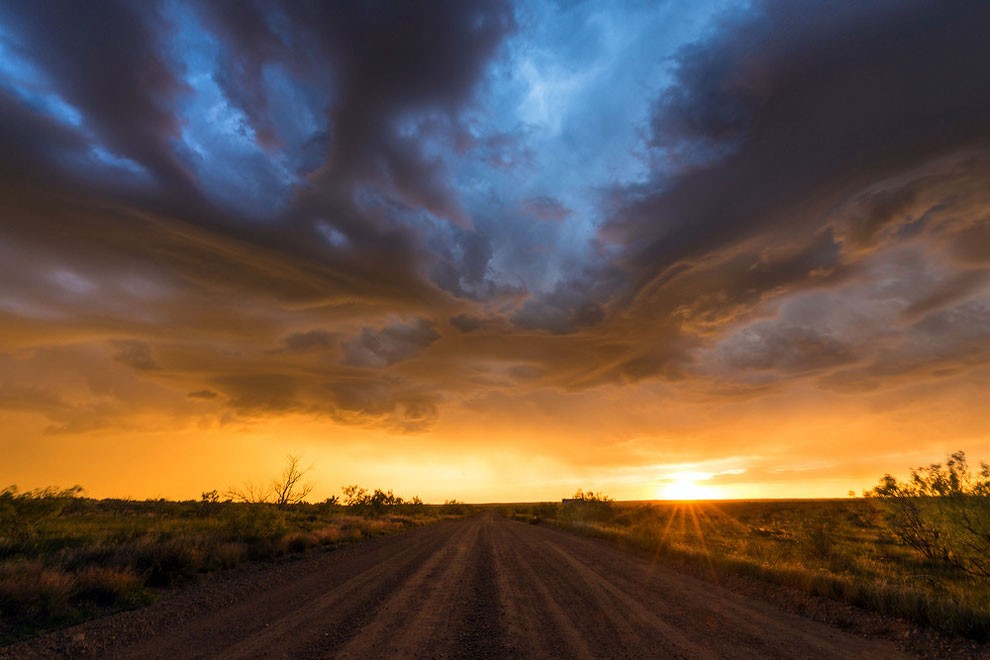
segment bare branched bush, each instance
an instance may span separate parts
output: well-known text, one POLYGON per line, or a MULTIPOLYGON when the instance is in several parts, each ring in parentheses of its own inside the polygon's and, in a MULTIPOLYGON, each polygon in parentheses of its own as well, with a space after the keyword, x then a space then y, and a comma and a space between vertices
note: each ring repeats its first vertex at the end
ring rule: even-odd
POLYGON ((271 503, 272 499, 272 493, 270 487, 266 486, 257 485, 252 482, 244 482, 241 488, 230 487, 224 491, 224 495, 235 502, 258 504, 263 503, 271 503))
POLYGON ((304 502, 315 486, 312 482, 304 482, 303 478, 311 470, 313 466, 302 468, 300 464, 300 457, 289 454, 286 459, 286 464, 282 472, 279 476, 272 479, 268 485, 257 485, 252 482, 245 482, 241 488, 228 488, 223 495, 237 502, 252 503, 271 503, 283 508, 304 502))

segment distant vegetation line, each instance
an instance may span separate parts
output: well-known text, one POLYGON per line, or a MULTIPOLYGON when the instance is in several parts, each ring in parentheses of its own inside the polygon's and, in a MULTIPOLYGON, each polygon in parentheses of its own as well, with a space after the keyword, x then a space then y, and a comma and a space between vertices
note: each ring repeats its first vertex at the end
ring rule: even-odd
POLYGON ((902 618, 952 634, 958 634, 981 641, 990 641, 990 468, 985 462, 971 470, 964 452, 956 452, 943 462, 915 468, 905 482, 886 474, 864 499, 824 501, 729 501, 641 503, 615 503, 602 494, 580 492, 562 502, 504 507, 504 514, 536 524, 549 524, 621 543, 651 557, 676 562, 705 577, 723 572, 745 575, 902 618))

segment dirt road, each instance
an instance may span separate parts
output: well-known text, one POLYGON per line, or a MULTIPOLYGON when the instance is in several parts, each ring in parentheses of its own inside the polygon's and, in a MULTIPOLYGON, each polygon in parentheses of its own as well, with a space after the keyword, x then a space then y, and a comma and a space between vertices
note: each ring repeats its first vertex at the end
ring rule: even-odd
POLYGON ((126 658, 519 658, 672 658, 676 657, 791 658, 891 658, 900 655, 890 642, 862 639, 790 614, 632 556, 601 541, 513 521, 488 513, 468 519, 446 522, 304 560, 270 571, 227 593, 228 599, 219 605, 194 590, 140 611, 121 614, 6 650, 6 655, 69 655, 126 658))

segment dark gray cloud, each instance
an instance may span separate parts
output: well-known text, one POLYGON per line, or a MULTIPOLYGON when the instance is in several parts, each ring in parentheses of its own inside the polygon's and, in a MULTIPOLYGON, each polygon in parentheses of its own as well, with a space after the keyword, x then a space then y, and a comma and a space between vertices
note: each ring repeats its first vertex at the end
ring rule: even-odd
POLYGON ((516 365, 509 368, 509 375, 513 378, 519 380, 531 380, 539 378, 544 374, 544 368, 528 365, 516 365))
POLYGON ((392 378, 383 379, 352 376, 339 379, 325 386, 332 406, 329 413, 337 420, 348 424, 382 426, 398 432, 413 433, 427 430, 435 424, 439 416, 439 408, 435 397, 418 391, 414 386, 392 378))
POLYGON ((392 323, 379 330, 367 327, 357 336, 343 344, 345 364, 363 367, 378 367, 387 366, 411 358, 435 342, 441 336, 435 331, 433 323, 423 319, 419 319, 409 324, 398 322, 392 323))
POLYGON ((744 319, 766 299, 796 289, 823 285, 844 275, 840 255, 840 248, 831 231, 826 230, 802 243, 790 244, 787 240, 774 247, 759 241, 739 246, 696 264, 684 264, 681 269, 671 269, 666 276, 639 291, 634 307, 671 310, 682 331, 705 334, 720 331, 727 325, 744 319))
POLYGON ((450 318, 449 323, 458 330, 464 333, 468 333, 473 332, 482 328, 484 324, 484 320, 466 313, 462 313, 450 318))
POLYGON ((455 128, 459 109, 472 98, 486 65, 513 28, 512 10, 502 1, 456 5, 434 2, 395 6, 247 3, 200 3, 192 13, 183 6, 111 1, 84 12, 70 2, 40 5, 12 4, 0 9, 9 37, 32 68, 30 75, 67 109, 55 118, 0 90, 4 151, 0 167, 14 176, 33 175, 51 185, 57 176, 75 194, 126 202, 176 220, 219 232, 220 240, 242 241, 284 259, 312 265, 327 281, 315 284, 325 291, 360 290, 359 294, 425 301, 434 294, 417 269, 427 259, 417 235, 390 217, 401 207, 470 225, 443 164, 422 145, 455 128), (189 99, 208 93, 198 87, 198 66, 210 71, 222 95, 210 111, 230 107, 247 117, 238 135, 200 136, 203 116, 187 116, 189 99), (256 212, 242 201, 250 193, 265 199, 294 199, 284 210, 266 215, 283 218, 278 225, 245 224, 240 216, 256 212), (249 134, 264 150, 283 148, 285 165, 306 180, 285 183, 262 152, 244 156, 240 141, 249 134), (216 63, 174 41, 201 34, 205 26, 219 42, 216 63), (232 166, 208 160, 237 156, 236 172, 216 178, 232 166), (327 226, 346 242, 346 247, 327 244, 327 226), (300 134, 304 110, 314 124, 300 134), (296 99, 307 87, 324 91, 296 99), (133 166, 143 173, 130 175, 120 169, 133 166), (74 113, 78 126, 64 123, 74 113), (86 187, 70 186, 72 177, 86 187), (311 107, 325 104, 314 116, 311 107))
POLYGON ((961 243, 973 240, 975 250, 964 250, 960 255, 964 261, 986 261, 988 252, 982 249, 980 236, 986 229, 985 215, 981 210, 990 199, 984 183, 990 172, 990 155, 985 151, 967 151, 937 159, 892 177, 879 180, 832 210, 829 215, 843 241, 851 251, 873 250, 922 237, 931 240, 948 240, 954 247, 961 247, 961 243))
POLYGON ((815 328, 769 323, 762 323, 750 327, 725 341, 719 349, 723 359, 732 368, 744 370, 773 370, 783 372, 802 372, 837 366, 855 359, 854 350, 842 342, 815 328))
POLYGON ((0 115, 4 123, 4 130, 0 130, 0 144, 4 157, 0 157, 0 165, 5 179, 13 183, 29 175, 36 177, 42 174, 51 175, 50 168, 52 161, 68 153, 80 153, 86 149, 86 141, 74 131, 49 117, 39 114, 10 93, 0 89, 0 115))
MULTIPOLYGON (((332 65, 341 100, 331 112, 332 142, 327 176, 338 176, 390 185, 393 191, 408 203, 430 210, 437 216, 464 223, 468 222, 450 186, 444 181, 442 165, 425 154, 416 140, 404 136, 396 124, 402 113, 414 114, 432 109, 450 110, 467 100, 476 86, 483 66, 513 25, 512 11, 502 2, 467 3, 432 2, 372 8, 361 3, 330 6, 293 4, 286 8, 298 25, 313 25, 323 54, 332 65)), ((413 128, 413 135, 432 128, 428 123, 413 128)))
MULTIPOLYGON (((987 219, 979 214, 981 196, 968 181, 984 169, 978 147, 990 145, 990 83, 972 81, 972 63, 988 59, 990 50, 976 25, 990 19, 987 8, 976 3, 876 3, 817 10, 805 4, 769 1, 727 15, 711 36, 680 51, 673 84, 657 99, 650 125, 651 181, 613 189, 606 198, 610 220, 601 229, 602 238, 619 249, 618 265, 631 285, 627 298, 616 300, 617 287, 606 299, 613 314, 637 320, 665 343, 691 347, 697 335, 714 339, 727 329, 766 314, 768 305, 804 290, 833 289, 862 272, 863 251, 882 249, 921 237, 961 245, 951 236, 964 231, 978 240, 987 219)), ((743 371, 769 369, 796 372, 842 366, 859 354, 823 330, 802 324, 774 324, 724 344, 726 362, 743 371)), ((573 279, 553 295, 528 304, 515 318, 526 326, 567 330, 590 294, 573 279)), ((981 273, 959 273, 916 305, 942 305, 965 299, 980 290, 981 273)), ((684 354, 662 351, 650 358, 629 356, 630 372, 663 377, 672 363, 686 364, 684 354)))
POLYGON ((337 346, 338 341, 338 334, 322 330, 310 330, 310 331, 299 333, 293 333, 285 337, 282 341, 284 351, 303 351, 323 350, 337 346))
POLYGON ((675 84, 659 100, 653 122, 653 140, 660 178, 655 183, 628 188, 604 234, 629 246, 631 263, 642 284, 652 282, 680 260, 693 258, 760 232, 816 222, 815 205, 858 182, 870 182, 940 154, 990 139, 987 118, 990 83, 973 78, 972 66, 990 55, 980 27, 990 18, 990 9, 981 3, 882 2, 812 11, 804 3, 765 2, 727 22, 712 38, 682 51, 675 84), (693 162, 680 169, 677 156, 684 151, 693 162))
POLYGON ((152 355, 151 346, 145 342, 134 340, 115 340, 111 342, 113 360, 140 371, 153 370, 159 368, 152 355))
POLYGON ((605 304, 628 285, 621 273, 613 267, 591 267, 570 279, 560 281, 550 292, 534 295, 525 302, 511 320, 521 328, 545 330, 557 334, 564 334, 599 325, 606 317, 605 304))
POLYGON ((229 398, 228 405, 239 412, 250 414, 299 412, 305 411, 307 405, 301 392, 302 384, 299 378, 293 375, 281 373, 251 373, 217 377, 211 380, 212 384, 229 398))
POLYGON ((912 325, 894 340, 890 341, 867 362, 844 369, 839 369, 819 380, 821 387, 845 393, 866 393, 886 388, 893 388, 941 380, 967 372, 986 364, 990 357, 990 300, 986 290, 983 297, 951 308, 934 312, 912 325))
POLYGON ((55 412, 70 407, 68 403, 50 391, 38 387, 7 385, 3 385, 0 389, 0 408, 10 410, 44 412, 55 412))
POLYGON ((217 398, 221 395, 215 391, 207 389, 190 392, 186 395, 189 398, 203 400, 212 400, 217 398))
POLYGON ((450 236, 445 235, 442 241, 437 241, 433 247, 438 258, 431 272, 431 280, 444 290, 456 296, 480 301, 490 299, 501 293, 511 291, 510 287, 499 286, 492 280, 490 264, 494 251, 492 243, 488 238, 478 232, 453 229, 450 236))
POLYGON ((179 137, 181 124, 170 108, 172 99, 183 91, 184 85, 161 53, 161 32, 164 28, 153 4, 111 0, 81 11, 73 2, 6 3, 2 12, 3 21, 20 35, 20 47, 43 69, 62 98, 82 113, 85 127, 93 131, 105 148, 119 157, 127 158, 147 168, 174 193, 196 197, 195 186, 191 177, 172 152, 168 142, 179 137))
POLYGON ((230 47, 223 53, 224 61, 215 75, 215 79, 227 97, 247 115, 257 139, 263 146, 274 147, 280 142, 276 128, 270 118, 270 105, 267 92, 263 83, 263 72, 265 63, 293 58, 290 47, 272 26, 266 7, 269 3, 257 2, 231 2, 219 0, 198 3, 198 8, 206 23, 230 47))

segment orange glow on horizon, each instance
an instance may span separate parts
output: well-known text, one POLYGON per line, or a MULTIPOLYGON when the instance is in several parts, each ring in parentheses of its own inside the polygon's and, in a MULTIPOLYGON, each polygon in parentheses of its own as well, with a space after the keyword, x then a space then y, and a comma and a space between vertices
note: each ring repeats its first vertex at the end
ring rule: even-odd
POLYGON ((873 487, 885 472, 904 475, 909 468, 939 460, 949 451, 964 448, 973 460, 990 459, 990 448, 974 403, 979 392, 943 387, 943 398, 917 415, 913 409, 868 410, 856 399, 832 399, 828 413, 819 412, 822 400, 779 396, 772 404, 759 398, 728 407, 667 391, 673 413, 648 402, 648 391, 611 387, 583 393, 541 393, 541 409, 519 410, 517 401, 492 401, 484 411, 453 405, 429 433, 406 434, 373 427, 362 428, 303 414, 266 414, 217 423, 205 416, 184 420, 147 411, 126 420, 121 430, 51 432, 47 421, 31 415, 7 415, 7 454, 0 467, 0 488, 16 484, 21 490, 80 484, 91 497, 198 499, 203 492, 241 486, 244 482, 265 483, 280 470, 287 454, 299 455, 305 465, 313 464, 311 502, 339 494, 346 483, 392 490, 398 495, 440 504, 449 498, 476 503, 558 501, 580 489, 601 492, 618 501, 666 500, 843 498, 873 487), (611 414, 616 406, 634 412, 627 415, 611 414))
MULTIPOLYGON (((598 429, 569 425, 552 434, 543 420, 516 417, 514 426, 491 424, 486 429, 451 415, 433 433, 408 435, 331 424, 299 414, 247 420, 238 425, 151 432, 86 433, 73 437, 49 433, 22 417, 23 424, 10 426, 10 450, 0 470, 0 488, 15 484, 21 489, 80 484, 91 497, 198 499, 202 492, 240 486, 245 482, 264 483, 279 471, 287 454, 299 455, 303 463, 314 467, 309 476, 315 484, 311 502, 340 494, 341 485, 351 484, 393 490, 397 495, 437 503, 450 499, 472 502, 558 501, 579 489, 603 493, 616 500, 681 500, 839 498, 871 488, 885 472, 904 474, 910 467, 941 459, 942 446, 923 447, 910 454, 899 451, 895 440, 905 434, 895 425, 820 418, 816 424, 801 414, 775 416, 776 433, 759 425, 758 420, 744 420, 737 408, 733 424, 716 425, 711 432, 681 440, 676 436, 610 440, 604 426, 598 429), (696 454, 673 454, 665 449, 676 441, 704 448, 696 454), (854 449, 875 438, 891 438, 887 445, 872 441, 876 454, 858 456, 854 449), (832 453, 840 437, 848 449, 845 454, 832 453), (803 444, 786 442, 803 431, 803 444)), ((978 435, 946 447, 966 449, 974 460, 985 459, 989 453, 978 435)), ((598 413, 593 402, 583 402, 580 415, 598 413)))

